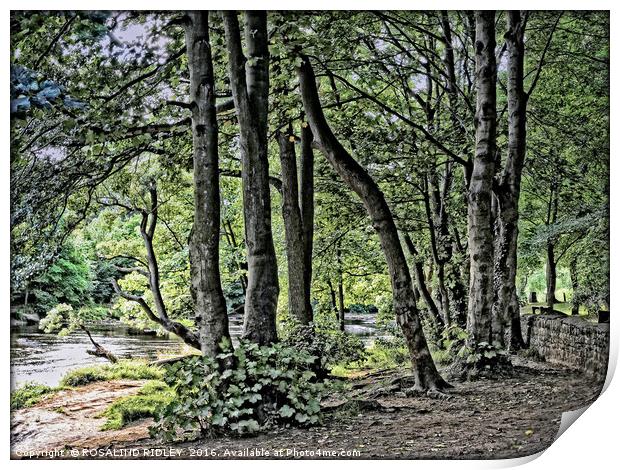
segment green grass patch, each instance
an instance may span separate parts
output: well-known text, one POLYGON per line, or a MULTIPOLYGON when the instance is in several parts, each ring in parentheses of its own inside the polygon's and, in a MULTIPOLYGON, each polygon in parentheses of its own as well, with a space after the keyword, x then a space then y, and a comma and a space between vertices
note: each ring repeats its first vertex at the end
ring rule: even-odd
POLYGON ((106 422, 102 427, 101 430, 117 430, 122 428, 129 423, 145 418, 154 416, 170 402, 174 396, 173 390, 160 380, 153 380, 146 383, 139 391, 136 395, 121 398, 112 403, 100 416, 108 418, 106 422))
POLYGON ((90 366, 74 370, 67 373, 62 379, 60 383, 61 387, 74 387, 86 385, 94 382, 124 379, 129 380, 159 380, 163 378, 163 370, 158 367, 149 365, 143 362, 131 361, 121 361, 114 364, 107 364, 90 366))
POLYGON ((47 396, 57 391, 58 389, 44 385, 33 383, 26 383, 11 393, 10 398, 10 410, 17 410, 34 406, 47 396))

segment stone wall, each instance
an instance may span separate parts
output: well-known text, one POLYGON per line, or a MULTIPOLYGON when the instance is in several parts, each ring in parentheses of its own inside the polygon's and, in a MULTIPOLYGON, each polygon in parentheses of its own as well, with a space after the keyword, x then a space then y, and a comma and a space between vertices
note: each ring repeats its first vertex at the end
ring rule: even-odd
POLYGON ((609 323, 600 324, 587 321, 581 318, 554 314, 550 315, 534 315, 528 314, 521 317, 523 336, 531 351, 549 363, 558 364, 581 371, 601 379, 606 376, 609 353, 609 323))

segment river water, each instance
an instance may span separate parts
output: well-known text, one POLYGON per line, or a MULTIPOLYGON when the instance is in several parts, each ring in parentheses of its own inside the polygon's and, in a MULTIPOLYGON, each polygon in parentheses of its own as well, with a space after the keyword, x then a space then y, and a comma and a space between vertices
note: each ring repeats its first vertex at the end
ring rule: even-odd
MULTIPOLYGON (((63 375, 70 370, 91 364, 106 363, 105 359, 89 355, 85 350, 93 348, 85 333, 76 332, 64 337, 40 331, 37 325, 11 326, 11 389, 26 382, 35 382, 56 387, 63 375)), ((94 326, 91 331, 95 340, 120 358, 141 358, 151 360, 178 355, 189 349, 176 336, 164 337, 145 334, 137 334, 124 325, 118 323, 94 326)), ((350 314, 346 321, 345 331, 361 337, 367 345, 380 334, 375 324, 375 314, 350 314)), ((231 334, 234 338, 241 336, 242 324, 242 315, 229 317, 231 334)))

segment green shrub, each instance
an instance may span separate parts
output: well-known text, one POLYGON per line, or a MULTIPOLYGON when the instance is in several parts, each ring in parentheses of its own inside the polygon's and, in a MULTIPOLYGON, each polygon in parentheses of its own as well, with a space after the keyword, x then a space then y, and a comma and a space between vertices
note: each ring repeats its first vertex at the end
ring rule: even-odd
POLYGON ((106 417, 108 421, 103 425, 102 430, 121 429, 129 423, 144 418, 156 416, 174 398, 174 392, 163 382, 159 380, 153 380, 146 383, 136 395, 121 398, 112 403, 101 416, 106 417))
POLYGON ((12 392, 10 396, 10 409, 15 410, 34 406, 44 398, 57 390, 57 389, 44 385, 33 383, 26 383, 12 392))
POLYGON ((176 392, 176 396, 164 409, 151 430, 152 434, 169 441, 209 434, 252 434, 276 424, 310 425, 318 422, 320 409, 319 401, 324 387, 317 382, 315 372, 311 369, 317 358, 298 350, 279 344, 261 347, 255 344, 242 341, 234 352, 228 351, 217 356, 219 364, 233 364, 230 368, 220 368, 212 358, 201 356, 190 357, 167 367, 164 381, 176 392))
POLYGON ((463 354, 463 349, 469 336, 467 331, 457 325, 450 325, 441 332, 440 341, 441 350, 445 351, 444 355, 440 354, 438 356, 443 358, 443 362, 450 362, 463 354))
POLYGON ((86 385, 92 382, 124 379, 129 380, 158 380, 162 378, 163 372, 161 368, 149 365, 143 362, 127 361, 120 361, 114 364, 107 364, 90 366, 70 371, 61 380, 60 385, 66 387, 73 387, 86 385))
POLYGON ((477 371, 481 371, 485 369, 491 370, 495 370, 499 367, 509 366, 510 362, 509 355, 507 351, 494 344, 490 344, 487 342, 480 342, 474 348, 466 345, 462 346, 456 356, 463 362, 471 377, 475 377, 477 371))
POLYGON ((332 325, 318 324, 302 325, 291 321, 285 328, 282 335, 282 344, 317 358, 315 370, 320 377, 324 377, 331 368, 340 363, 355 364, 360 364, 366 359, 366 351, 362 340, 358 337, 341 331, 332 325))

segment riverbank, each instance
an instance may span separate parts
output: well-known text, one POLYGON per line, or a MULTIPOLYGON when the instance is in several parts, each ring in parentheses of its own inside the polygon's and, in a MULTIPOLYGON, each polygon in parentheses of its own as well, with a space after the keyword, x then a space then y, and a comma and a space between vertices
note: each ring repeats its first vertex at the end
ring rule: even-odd
POLYGON ((142 381, 123 381, 101 382, 55 395, 31 408, 14 412, 12 418, 12 457, 19 458, 18 453, 39 452, 66 449, 58 458, 72 458, 71 450, 81 458, 275 458, 395 458, 417 459, 511 458, 537 453, 549 446, 557 433, 563 412, 580 408, 595 400, 603 384, 574 371, 514 356, 514 372, 508 377, 470 382, 453 382, 454 388, 446 401, 425 396, 407 396, 404 392, 408 384, 408 370, 392 370, 363 375, 347 381, 346 391, 335 393, 323 402, 323 423, 317 427, 277 429, 246 438, 221 437, 171 445, 161 443, 148 437, 149 419, 138 421, 118 431, 100 431, 105 420, 97 416, 115 399, 137 393, 142 381))

